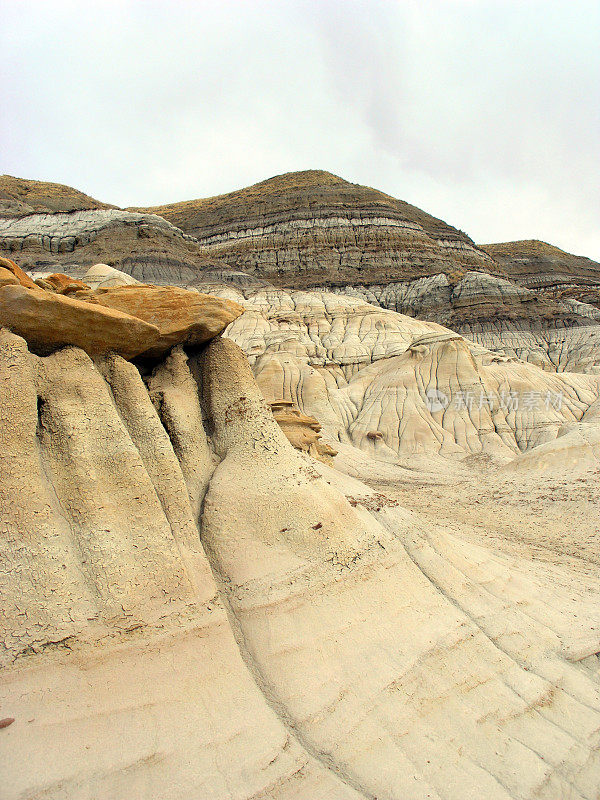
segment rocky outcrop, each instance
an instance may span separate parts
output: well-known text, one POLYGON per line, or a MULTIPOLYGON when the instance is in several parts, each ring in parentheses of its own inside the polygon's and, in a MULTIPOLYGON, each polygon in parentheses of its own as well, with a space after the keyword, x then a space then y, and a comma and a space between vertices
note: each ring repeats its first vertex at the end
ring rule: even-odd
POLYGON ((600 374, 581 375, 540 369, 538 365, 489 350, 433 322, 415 319, 369 305, 356 298, 336 294, 265 289, 253 292, 246 298, 230 289, 222 292, 245 306, 245 313, 228 328, 226 335, 238 343, 247 354, 259 386, 270 403, 283 399, 296 405, 302 413, 315 417, 322 424, 324 440, 338 449, 338 443, 355 446, 372 457, 407 464, 409 459, 437 453, 454 459, 481 453, 504 461, 554 438, 565 423, 577 422, 600 394, 600 374))
POLYGON ((113 268, 105 264, 95 264, 85 272, 83 279, 84 283, 92 289, 107 288, 115 286, 132 285, 140 283, 136 279, 129 275, 113 268))
POLYGON ((101 232, 124 226, 134 227, 141 239, 154 228, 158 228, 167 236, 183 238, 183 234, 166 220, 155 215, 134 213, 115 209, 105 210, 87 210, 68 213, 38 214, 12 219, 8 218, 0 219, 0 239, 3 249, 15 252, 38 246, 52 253, 72 252, 77 248, 94 241, 101 232))
POLYGON ((399 201, 323 173, 300 173, 172 211, 205 226, 203 245, 141 213, 97 208, 85 195, 52 207, 54 193, 41 185, 10 199, 12 219, 34 234, 19 251, 32 276, 9 260, 0 260, 0 721, 3 800, 86 798, 286 800, 462 800, 469 796, 501 800, 596 800, 600 760, 598 536, 600 395, 597 309, 572 297, 547 297, 492 272, 497 268, 464 234, 399 201), (100 214, 111 221, 70 252, 61 235, 76 220, 93 231, 100 214), (236 269, 195 258, 210 247, 230 253, 236 269), (289 275, 297 286, 331 281, 337 292, 274 288, 289 275), (49 211, 59 245, 35 238, 49 211), (142 285, 115 264, 146 282, 151 274, 193 289, 142 285), (34 214, 14 220, 28 203, 34 214))
POLYGON ((492 351, 526 360, 551 371, 600 372, 600 313, 592 306, 569 299, 549 297, 504 279, 481 272, 468 271, 460 280, 452 282, 443 274, 408 282, 396 282, 385 285, 339 287, 336 292, 363 299, 369 303, 422 319, 437 321, 492 351))
POLYGON ((94 291, 78 292, 77 297, 89 302, 130 315, 158 328, 161 337, 146 351, 146 355, 155 356, 163 354, 178 344, 196 347, 219 335, 230 323, 243 313, 244 307, 232 301, 174 287, 161 287, 138 284, 108 288, 100 288, 94 291))
POLYGON ((47 353, 68 345, 75 345, 91 355, 113 351, 129 359, 141 354, 156 346, 160 339, 160 332, 157 326, 149 324, 126 313, 40 289, 32 290, 19 286, 5 286, 0 289, 0 327, 7 328, 25 338, 34 352, 47 353))
MULTIPOLYGON (((599 367, 597 353, 600 266, 589 260, 576 257, 540 242, 515 242, 478 248, 466 234, 410 205, 368 187, 358 186, 321 170, 282 175, 227 195, 154 208, 124 211, 107 207, 69 188, 24 181, 26 191, 37 200, 32 209, 49 213, 0 215, 0 246, 6 253, 18 252, 21 265, 37 273, 60 272, 81 279, 89 267, 103 261, 144 283, 213 288, 226 283, 246 293, 273 284, 299 288, 325 287, 357 296, 385 308, 440 323, 493 350, 526 359, 549 370, 595 372, 599 367)), ((16 179, 12 179, 12 196, 17 196, 16 179)))
POLYGON ((322 441, 320 433, 322 427, 315 418, 302 413, 291 401, 281 400, 270 404, 274 418, 294 448, 310 455, 326 463, 331 464, 333 456, 337 455, 337 451, 329 445, 322 441))
MULTIPOLYGON (((241 348, 223 336, 190 355, 177 347, 148 374, 114 353, 92 357, 72 346, 39 358, 19 336, 0 330, 0 658, 0 706, 11 723, 2 733, 3 797, 163 798, 356 800, 413 798, 451 800, 484 795, 494 800, 593 800, 597 788, 600 700, 595 673, 600 640, 596 561, 556 558, 551 565, 459 536, 447 513, 431 524, 389 497, 293 448, 264 399, 295 401, 302 414, 314 409, 326 435, 340 434, 339 466, 357 464, 351 453, 398 457, 403 445, 411 470, 373 460, 379 475, 395 467, 416 494, 436 494, 444 471, 436 460, 437 485, 421 483, 417 454, 436 448, 448 455, 488 452, 511 457, 551 439, 566 420, 593 427, 599 387, 591 376, 556 375, 486 352, 433 322, 411 319, 343 296, 265 289, 240 300, 247 309, 227 330, 249 351, 256 378, 241 348), (535 389, 569 392, 558 408, 517 411, 509 395, 500 407, 501 392, 535 389), (483 411, 466 394, 479 388, 491 393, 483 411), (462 406, 449 408, 442 400, 460 390, 462 406)), ((72 299, 39 289, 29 291, 65 303, 72 299)))
POLYGON ((90 287, 84 282, 62 273, 52 273, 41 279, 36 279, 36 285, 44 289, 55 292, 59 294, 73 294, 82 291, 88 292, 90 287))
POLYGON ((34 284, 13 262, 3 259, 4 263, 13 267, 5 272, 17 281, 21 273, 30 286, 6 284, 0 287, 0 325, 24 337, 35 352, 46 354, 66 345, 75 345, 91 355, 114 351, 127 359, 140 355, 150 359, 161 356, 177 345, 197 346, 220 334, 243 311, 243 307, 232 301, 174 287, 160 287, 135 284, 91 290, 87 285, 64 274, 52 274, 34 284))
MULTIPOLYGON (((25 273, 14 261, 4 258, 0 258, 0 269, 12 275, 16 282, 20 285, 30 289, 35 289, 36 287, 35 283, 30 276, 25 273)), ((4 283, 13 283, 8 276, 4 278, 4 283)))
POLYGON ((0 267, 0 286, 13 285, 21 285, 18 279, 13 272, 7 269, 0 267))
POLYGON ((37 272, 64 272, 80 279, 90 267, 100 262, 119 269, 144 282, 186 285, 195 281, 203 267, 215 266, 215 260, 208 259, 196 241, 162 218, 155 215, 130 212, 112 208, 107 208, 18 216, 0 216, 0 252, 14 256, 25 269, 37 272))

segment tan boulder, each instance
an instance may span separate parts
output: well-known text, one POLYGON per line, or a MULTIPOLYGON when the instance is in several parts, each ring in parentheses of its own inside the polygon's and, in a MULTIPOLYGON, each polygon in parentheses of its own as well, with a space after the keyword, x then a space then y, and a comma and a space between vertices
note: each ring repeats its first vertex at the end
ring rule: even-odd
POLYGON ((286 437, 293 447, 310 455, 326 463, 331 463, 333 456, 337 455, 337 451, 321 440, 320 430, 321 426, 316 419, 303 413, 289 401, 282 400, 270 404, 273 415, 286 437))
POLYGON ((158 327, 120 311, 45 291, 37 287, 31 290, 22 286, 6 285, 0 289, 0 326, 8 328, 25 339, 34 350, 45 353, 65 345, 73 345, 81 348, 91 355, 113 351, 129 359, 153 347, 161 337, 158 327))
POLYGON ((199 345, 219 335, 229 324, 243 313, 244 308, 236 302, 188 290, 170 286, 155 286, 139 284, 97 289, 94 293, 78 293, 77 297, 138 318, 158 328, 160 332, 160 338, 147 355, 155 356, 160 355, 178 344, 187 345, 199 345))
POLYGON ((4 257, 0 257, 0 268, 7 270, 17 278, 18 283, 27 288, 37 290, 38 288, 33 280, 13 261, 4 257))
POLYGON ((133 285, 140 284, 140 282, 128 274, 102 263, 98 263, 88 269, 83 278, 84 282, 93 289, 114 287, 124 285, 133 285))
POLYGON ((20 285, 20 282, 14 273, 3 267, 0 267, 0 286, 11 285, 20 285))

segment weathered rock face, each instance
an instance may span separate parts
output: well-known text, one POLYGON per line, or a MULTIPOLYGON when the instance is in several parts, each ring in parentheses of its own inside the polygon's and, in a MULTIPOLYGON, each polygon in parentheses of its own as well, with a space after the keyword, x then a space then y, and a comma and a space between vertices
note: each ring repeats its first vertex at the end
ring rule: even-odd
POLYGON ((92 289, 105 288, 127 285, 134 285, 140 283, 136 279, 129 275, 113 268, 105 264, 95 264, 84 273, 83 282, 92 289))
POLYGON ((145 282, 189 284, 194 282, 202 268, 215 265, 215 261, 207 258, 199 244, 166 220, 155 215, 129 212, 113 208, 93 209, 4 217, 0 211, 0 252, 16 257, 26 270, 49 272, 65 272, 79 278, 92 266, 100 262, 116 267, 145 282))
MULTIPOLYGON (((432 524, 386 496, 294 450, 272 416, 240 348, 222 337, 192 358, 175 349, 145 384, 135 366, 117 356, 93 359, 72 347, 43 358, 32 355, 21 338, 2 330, 0 338, 0 589, 2 593, 0 707, 15 722, 2 731, 3 798, 163 798, 341 800, 486 797, 492 800, 592 800, 597 790, 600 701, 595 673, 600 642, 597 561, 554 556, 553 564, 463 538, 446 516, 432 524)), ((320 315, 299 292, 295 312, 319 326, 323 353, 339 346, 348 358, 380 337, 383 322, 397 315, 375 309, 340 343, 343 316, 334 310, 341 299, 325 294, 320 315)), ((437 375, 449 374, 464 340, 447 333, 437 375)), ((404 354, 426 366, 434 341, 423 336, 404 354)), ((417 472, 410 493, 436 493, 439 486, 419 486, 417 472)), ((407 323, 431 332, 435 323, 407 323)))
POLYGON ((597 353, 600 294, 600 266, 540 242, 516 242, 479 248, 462 232, 403 202, 319 170, 280 176, 227 195, 155 208, 124 211, 108 207, 68 188, 30 182, 10 183, 11 198, 21 193, 35 199, 35 210, 50 213, 0 215, 0 246, 7 252, 18 252, 21 265, 36 271, 63 272, 81 279, 89 266, 102 261, 144 282, 185 286, 230 284, 247 292, 270 283, 302 288, 326 286, 412 316, 437 321, 495 351, 524 358, 549 369, 594 372, 599 367, 597 353))
POLYGON ((480 272, 468 272, 460 280, 452 282, 443 274, 408 282, 398 282, 382 285, 339 287, 336 292, 359 298, 378 306, 419 318, 438 322, 491 350, 532 362, 551 371, 600 372, 600 312, 592 306, 569 299, 555 299, 522 287, 510 281, 480 272))
POLYGON ((20 282, 13 272, 7 269, 0 267, 0 286, 11 285, 21 285, 20 282))
POLYGON ((81 291, 87 291, 91 288, 82 281, 75 279, 70 276, 63 273, 53 273, 39 280, 35 283, 42 288, 61 294, 72 294, 81 291))
POLYGON ((270 403, 274 418, 294 448, 310 455, 326 463, 332 463, 332 459, 338 452, 329 445, 322 441, 320 433, 322 427, 315 418, 302 413, 291 401, 282 400, 270 403))
POLYGON ((76 345, 91 355, 113 351, 128 359, 132 358, 157 345, 161 338, 158 327, 116 310, 46 291, 38 287, 34 290, 9 285, 0 288, 0 325, 25 338, 35 352, 48 353, 66 345, 76 345))
POLYGON ((247 354, 261 390, 270 403, 283 399, 297 405, 301 412, 320 420, 326 442, 350 444, 377 458, 391 461, 436 453, 453 458, 482 453, 498 459, 509 459, 556 437, 563 424, 578 421, 600 394, 600 374, 581 375, 540 369, 538 365, 490 351, 433 322, 418 320, 369 305, 356 298, 328 293, 267 289, 253 292, 246 298, 229 288, 222 293, 246 306, 245 313, 228 328, 227 333, 247 354))
POLYGON ((296 287, 340 285, 346 283, 390 281, 431 275, 442 271, 452 274, 466 267, 494 267, 492 259, 475 245, 467 235, 415 207, 370 188, 356 185, 324 171, 307 171, 279 176, 227 195, 147 209, 167 219, 198 240, 207 254, 222 259, 235 268, 281 285, 296 287))
POLYGON ((178 344, 197 346, 217 336, 244 311, 244 307, 235 302, 174 287, 161 287, 138 284, 108 288, 100 288, 93 292, 82 292, 76 295, 80 298, 143 320, 147 323, 158 328, 161 337, 147 351, 147 355, 160 355, 178 344))
MULTIPOLYGON (((37 285, 11 261, 0 264, 0 320, 19 334, 0 329, 0 710, 13 723, 1 730, 2 800, 85 798, 288 800, 457 800, 483 796, 492 800, 596 800, 600 772, 598 671, 600 600, 598 588, 600 397, 596 308, 567 298, 557 302, 489 273, 469 239, 413 208, 321 172, 283 178, 204 203, 211 230, 231 230, 231 254, 252 261, 253 276, 215 264, 205 275, 204 293, 139 284, 100 261, 122 264, 130 247, 131 272, 157 269, 172 282, 198 283, 192 255, 204 246, 164 227, 120 217, 71 252, 23 240, 21 254, 46 273, 37 285), (368 277, 343 281, 338 293, 276 289, 255 276, 262 270, 292 268, 295 282, 326 274, 337 257, 343 276, 360 273, 362 250, 368 277), (142 367, 127 360, 141 347, 155 359, 142 367), (266 224, 246 236, 248 214, 266 224), (95 265, 81 287, 87 255, 95 265), (230 321, 225 334, 198 346, 230 321)), ((84 213, 61 207, 53 224, 84 213)), ((211 244, 227 248, 220 232, 211 244)))
MULTIPOLYGON (((36 288, 34 281, 12 260, 5 258, 0 258, 0 268, 13 275, 19 285, 32 289, 36 288)), ((12 282, 7 276, 4 282, 12 282)))

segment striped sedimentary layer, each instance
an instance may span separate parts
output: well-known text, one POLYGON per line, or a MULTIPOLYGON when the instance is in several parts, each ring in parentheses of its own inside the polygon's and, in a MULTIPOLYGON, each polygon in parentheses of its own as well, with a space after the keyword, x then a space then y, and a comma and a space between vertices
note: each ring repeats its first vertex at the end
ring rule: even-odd
POLYGON ((445 274, 409 281, 370 285, 339 287, 334 291, 358 298, 375 305, 419 318, 438 322, 491 350, 532 362, 552 371, 594 372, 600 370, 600 311, 593 306, 568 298, 551 298, 507 280, 481 272, 468 271, 460 280, 451 282, 445 274))
POLYGON ((0 246, 3 250, 16 251, 37 245, 53 253, 70 252, 95 240, 99 233, 113 227, 134 226, 142 237, 154 227, 176 238, 189 238, 166 220, 156 215, 144 214, 113 209, 105 210, 84 210, 68 213, 36 214, 15 218, 0 218, 0 246))
POLYGON ((400 273, 410 277, 429 275, 442 271, 453 273, 464 265, 475 267, 493 267, 493 260, 476 246, 466 234, 410 205, 370 188, 350 183, 327 172, 309 171, 279 176, 239 191, 217 197, 146 209, 165 217, 195 237, 211 256, 222 258, 233 267, 288 286, 335 285, 353 279, 394 279, 400 273))
POLYGON ((143 282, 185 285, 195 282, 201 269, 215 265, 215 261, 209 261, 196 241, 166 220, 156 215, 115 209, 90 209, 65 212, 34 214, 18 217, 0 217, 0 252, 18 261, 26 269, 36 271, 61 272, 80 277, 95 263, 105 263, 124 271, 143 282))
POLYGON ((11 178, 7 190, 13 201, 28 202, 28 208, 53 212, 0 218, 0 248, 17 256, 20 264, 29 270, 66 272, 80 277, 96 262, 108 263, 144 282, 190 285, 228 283, 246 289, 269 283, 298 288, 327 287, 412 316, 437 321, 491 349, 523 358, 550 369, 590 372, 598 368, 598 314, 600 267, 588 259, 579 258, 540 242, 516 242, 478 248, 467 235, 415 207, 370 188, 352 184, 324 171, 285 174, 230 194, 155 208, 124 211, 107 207, 70 188, 11 178))
POLYGON ((505 271, 509 277, 524 286, 534 289, 550 291, 555 290, 571 290, 570 296, 583 301, 598 303, 598 289, 600 289, 600 264, 588 258, 573 255, 547 243, 535 240, 525 240, 485 245, 480 245, 505 271))

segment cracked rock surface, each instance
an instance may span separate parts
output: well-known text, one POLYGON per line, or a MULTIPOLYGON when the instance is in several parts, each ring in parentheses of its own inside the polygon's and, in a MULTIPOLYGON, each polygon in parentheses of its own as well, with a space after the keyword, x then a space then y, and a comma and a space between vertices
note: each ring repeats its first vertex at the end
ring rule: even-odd
MULTIPOLYGON (((464 465, 450 467, 448 487, 440 472, 396 469, 395 489, 382 491, 293 449, 273 417, 241 348, 223 337, 190 354, 177 348, 147 376, 117 355, 94 360, 74 347, 43 357, 32 355, 21 338, 3 331, 0 340, 0 393, 2 561, 2 644, 1 708, 16 721, 1 732, 4 798, 220 798, 295 800, 437 798, 595 798, 598 784, 600 700, 597 653, 600 649, 597 549, 577 546, 571 556, 546 543, 545 560, 533 556, 518 535, 493 547, 460 519, 448 501, 445 516, 431 517, 425 501, 462 483, 468 495, 472 482, 464 465), (410 508, 410 490, 420 496, 423 508, 410 508)), ((408 358, 425 360, 437 325, 412 321, 424 330, 408 358)), ((511 473, 496 484, 514 493, 511 473)), ((597 419, 597 406, 588 405, 589 423, 597 419)), ((592 490, 596 483, 581 482, 579 492, 592 490)), ((371 358, 368 369, 391 358, 371 358)))

